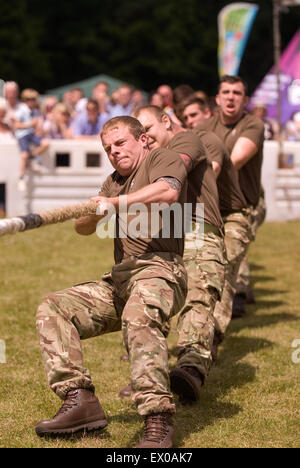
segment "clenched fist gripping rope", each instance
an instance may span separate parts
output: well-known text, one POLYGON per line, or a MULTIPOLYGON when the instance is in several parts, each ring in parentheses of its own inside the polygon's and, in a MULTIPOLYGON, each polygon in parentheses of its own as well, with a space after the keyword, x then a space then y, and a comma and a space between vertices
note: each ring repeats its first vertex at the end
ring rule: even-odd
POLYGON ((27 215, 10 218, 7 218, 0 220, 0 236, 17 233, 47 225, 65 222, 66 220, 77 219, 81 217, 96 214, 97 206, 98 206, 96 202, 89 202, 80 204, 68 206, 39 213, 31 213, 27 215))

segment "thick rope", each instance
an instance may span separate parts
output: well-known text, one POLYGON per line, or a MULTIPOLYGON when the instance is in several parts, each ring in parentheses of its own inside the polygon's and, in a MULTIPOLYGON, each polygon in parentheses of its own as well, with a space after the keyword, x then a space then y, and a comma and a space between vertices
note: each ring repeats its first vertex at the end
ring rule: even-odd
POLYGON ((92 215, 96 214, 97 204, 94 202, 84 203, 60 208, 42 212, 38 214, 42 220, 42 225, 61 223, 73 219, 77 219, 84 216, 92 215))
POLYGON ((14 233, 36 228, 45 225, 60 223, 73 219, 77 219, 81 217, 96 214, 97 204, 94 202, 89 202, 87 203, 83 203, 46 211, 37 214, 31 213, 25 216, 4 219, 0 220, 0 236, 8 234, 14 234, 14 233))

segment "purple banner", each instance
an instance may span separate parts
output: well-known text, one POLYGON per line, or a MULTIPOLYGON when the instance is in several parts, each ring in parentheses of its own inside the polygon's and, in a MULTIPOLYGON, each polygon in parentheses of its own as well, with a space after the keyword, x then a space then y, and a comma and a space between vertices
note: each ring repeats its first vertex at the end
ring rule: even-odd
MULTIPOLYGON (((281 57, 279 65, 281 74, 280 78, 281 100, 281 124, 284 125, 287 121, 291 120, 294 113, 300 111, 300 31, 299 29, 285 50, 281 57)), ((250 110, 256 103, 264 103, 267 107, 267 115, 271 118, 277 118, 277 79, 274 66, 272 68, 255 91, 250 100, 250 110)))

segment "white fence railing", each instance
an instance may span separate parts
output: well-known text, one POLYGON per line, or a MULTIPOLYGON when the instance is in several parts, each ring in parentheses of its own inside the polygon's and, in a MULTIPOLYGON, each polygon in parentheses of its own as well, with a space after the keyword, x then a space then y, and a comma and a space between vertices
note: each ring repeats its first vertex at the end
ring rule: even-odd
MULTIPOLYGON (((24 193, 18 192, 17 186, 19 170, 19 150, 16 142, 0 144, 0 184, 5 184, 5 203, 6 213, 8 217, 54 208, 74 203, 87 201, 91 196, 95 195, 108 174, 112 172, 112 168, 99 140, 52 140, 49 148, 43 157, 43 163, 46 168, 45 174, 37 174, 29 173, 28 178, 28 190, 24 193)), ((267 141, 264 148, 264 158, 262 178, 267 206, 267 221, 280 221, 300 219, 300 142, 285 142, 282 147, 290 168, 278 169, 278 160, 279 146, 277 142, 267 141)))

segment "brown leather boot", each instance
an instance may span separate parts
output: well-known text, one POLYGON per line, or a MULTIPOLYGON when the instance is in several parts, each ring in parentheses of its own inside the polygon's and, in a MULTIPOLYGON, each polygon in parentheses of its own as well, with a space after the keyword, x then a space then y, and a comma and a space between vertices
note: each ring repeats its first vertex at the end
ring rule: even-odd
POLYGON ((66 399, 58 412, 52 419, 40 421, 36 427, 36 434, 41 437, 48 435, 71 434, 82 430, 89 431, 102 429, 107 426, 108 423, 103 410, 98 399, 92 391, 84 389, 75 389, 68 392, 66 399))
POLYGON ((203 384, 204 379, 197 369, 193 367, 184 366, 182 367, 178 367, 172 370, 170 374, 170 378, 171 390, 179 396, 181 400, 188 401, 195 401, 199 400, 200 396, 200 391, 203 384))
POLYGON ((128 385, 121 389, 118 395, 121 398, 128 398, 130 397, 132 393, 132 389, 131 384, 128 384, 128 385))
POLYGON ((143 438, 137 448, 173 448, 173 442, 172 440, 174 432, 172 416, 170 413, 162 412, 164 413, 149 414, 145 419, 144 433, 143 438))

